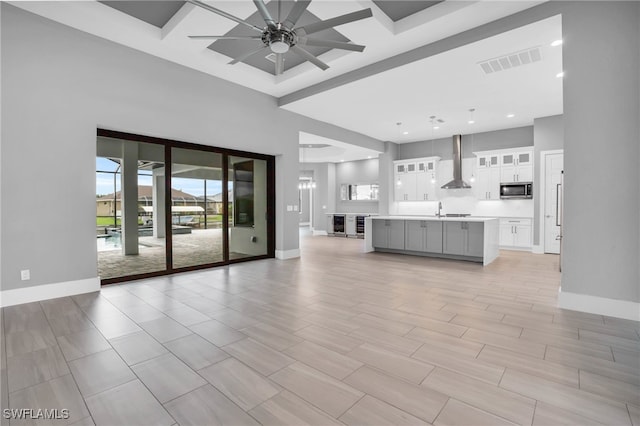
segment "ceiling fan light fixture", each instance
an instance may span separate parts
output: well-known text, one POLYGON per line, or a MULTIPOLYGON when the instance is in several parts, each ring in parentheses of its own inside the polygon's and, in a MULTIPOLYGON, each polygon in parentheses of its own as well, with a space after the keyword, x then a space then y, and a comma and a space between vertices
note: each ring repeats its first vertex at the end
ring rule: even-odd
POLYGON ((269 46, 272 52, 275 53, 284 53, 288 52, 290 46, 286 42, 279 40, 275 40, 277 41, 271 41, 270 45, 269 46))

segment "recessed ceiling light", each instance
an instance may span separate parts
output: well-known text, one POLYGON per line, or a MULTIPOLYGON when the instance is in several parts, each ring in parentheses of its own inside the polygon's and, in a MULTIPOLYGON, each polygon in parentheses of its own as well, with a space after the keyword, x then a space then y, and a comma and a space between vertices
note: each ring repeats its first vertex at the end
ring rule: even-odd
POLYGON ((408 131, 404 131, 403 134, 403 135, 407 135, 410 133, 408 131))
POLYGON ((437 126, 434 126, 433 129, 435 130, 437 130, 441 127, 437 126))
POLYGON ((474 120, 470 120, 469 119, 468 124, 473 124, 476 122, 474 120))
POLYGON ((343 162, 346 160, 342 159, 339 161, 343 162))
POLYGON ((505 117, 510 118, 512 118, 516 115, 512 114, 509 114, 505 117))
POLYGON ((563 44, 563 40, 561 39, 557 40, 556 40, 551 43, 552 48, 553 47, 556 47, 561 45, 563 44))
POLYGON ((370 159, 373 157, 371 156, 366 157, 369 159, 370 159))
POLYGON ((557 78, 562 78, 564 76, 564 72, 562 72, 564 71, 560 72, 557 74, 556 75, 557 78))

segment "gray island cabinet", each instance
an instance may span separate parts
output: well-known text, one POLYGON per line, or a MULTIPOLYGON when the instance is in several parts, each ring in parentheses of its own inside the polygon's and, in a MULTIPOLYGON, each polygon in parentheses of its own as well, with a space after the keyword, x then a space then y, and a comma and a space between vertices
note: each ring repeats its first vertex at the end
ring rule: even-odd
POLYGON ((481 218, 475 217, 455 218, 424 216, 378 216, 365 219, 365 252, 375 251, 473 261, 487 265, 497 258, 499 253, 499 221, 495 218, 481 218))

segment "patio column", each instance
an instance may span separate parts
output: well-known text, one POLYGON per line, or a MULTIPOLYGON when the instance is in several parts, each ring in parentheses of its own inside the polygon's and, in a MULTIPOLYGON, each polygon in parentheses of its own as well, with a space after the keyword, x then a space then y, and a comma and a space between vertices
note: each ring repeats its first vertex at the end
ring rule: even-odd
POLYGON ((137 175, 138 169, 138 144, 123 142, 122 147, 121 198, 121 217, 122 223, 121 227, 122 249, 124 255, 136 255, 139 253, 138 234, 138 179, 137 175))
POLYGON ((153 177, 152 184, 153 188, 152 192, 153 196, 153 234, 154 238, 165 238, 166 233, 165 226, 166 211, 165 206, 165 167, 153 169, 153 177))

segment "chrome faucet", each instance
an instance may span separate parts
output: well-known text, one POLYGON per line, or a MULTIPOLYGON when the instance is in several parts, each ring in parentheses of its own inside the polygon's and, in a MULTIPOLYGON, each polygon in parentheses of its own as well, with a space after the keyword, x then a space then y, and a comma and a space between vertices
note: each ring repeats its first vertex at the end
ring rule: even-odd
POLYGON ((441 214, 442 207, 442 204, 439 200, 438 205, 438 211, 436 215, 439 219, 442 215, 441 214))

